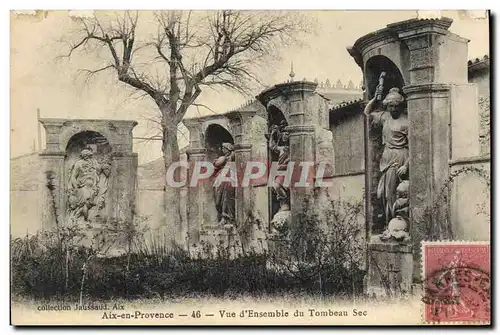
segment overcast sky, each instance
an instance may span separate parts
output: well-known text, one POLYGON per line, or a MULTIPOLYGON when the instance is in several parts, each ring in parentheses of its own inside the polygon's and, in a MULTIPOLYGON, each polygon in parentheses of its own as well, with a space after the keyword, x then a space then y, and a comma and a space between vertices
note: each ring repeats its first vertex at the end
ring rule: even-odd
MULTIPOLYGON (((90 86, 75 77, 77 70, 92 64, 93 60, 78 55, 70 61, 57 62, 56 58, 62 53, 57 40, 75 26, 75 22, 67 15, 67 11, 48 12, 46 17, 12 17, 11 22, 11 156, 15 157, 30 152, 37 137, 36 109, 40 108, 42 117, 122 119, 130 119, 139 121, 133 136, 143 136, 148 133, 152 134, 150 123, 144 119, 155 114, 155 106, 147 99, 129 99, 129 91, 116 82, 116 78, 111 72, 92 79, 90 86)), ((282 60, 266 69, 264 79, 266 85, 286 81, 293 61, 296 78, 324 81, 328 78, 333 84, 339 79, 346 84, 350 79, 357 85, 362 79, 361 71, 346 51, 346 46, 353 44, 357 38, 375 30, 383 28, 386 24, 416 17, 416 13, 411 11, 310 11, 306 14, 317 21, 317 32, 306 37, 306 46, 296 47, 292 46, 282 50, 282 60)), ((469 44, 469 59, 489 54, 489 33, 487 20, 472 20, 462 12, 445 10, 442 14, 455 20, 449 30, 471 40, 469 44)), ((249 98, 226 91, 215 92, 208 90, 201 94, 199 101, 218 113, 238 106, 249 98)), ((160 143, 142 143, 135 141, 134 150, 139 153, 139 162, 143 163, 161 157, 160 143)), ((202 109, 198 111, 194 109, 189 111, 188 117, 196 116, 198 112, 206 114, 211 112, 202 109)))

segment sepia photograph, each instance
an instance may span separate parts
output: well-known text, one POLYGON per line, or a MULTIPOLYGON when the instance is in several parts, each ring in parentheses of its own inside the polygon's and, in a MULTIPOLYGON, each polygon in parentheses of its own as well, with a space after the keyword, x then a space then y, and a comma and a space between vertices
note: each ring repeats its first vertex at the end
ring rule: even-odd
POLYGON ((386 326, 491 325, 491 234, 490 14, 489 10, 220 10, 10 10, 10 323, 15 326, 44 325, 186 326, 209 325, 386 326))

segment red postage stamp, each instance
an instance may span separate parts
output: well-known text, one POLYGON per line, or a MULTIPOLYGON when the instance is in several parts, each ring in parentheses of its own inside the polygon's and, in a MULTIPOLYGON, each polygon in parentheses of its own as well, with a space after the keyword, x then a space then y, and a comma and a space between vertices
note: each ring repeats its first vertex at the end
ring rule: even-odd
POLYGON ((425 323, 473 323, 490 324, 491 293, 490 295, 490 247, 489 242, 440 242, 422 242, 423 275, 423 294, 422 301, 424 305, 423 318, 425 323))

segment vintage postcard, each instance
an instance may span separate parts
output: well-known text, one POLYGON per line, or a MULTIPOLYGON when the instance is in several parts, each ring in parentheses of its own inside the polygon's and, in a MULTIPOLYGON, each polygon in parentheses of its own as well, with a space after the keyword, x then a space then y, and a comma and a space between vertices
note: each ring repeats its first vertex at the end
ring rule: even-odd
POLYGON ((189 11, 113 11, 11 11, 11 141, 10 226, 11 324, 16 325, 355 325, 491 325, 490 204, 490 24, 488 11, 241 11, 237 10, 189 11))

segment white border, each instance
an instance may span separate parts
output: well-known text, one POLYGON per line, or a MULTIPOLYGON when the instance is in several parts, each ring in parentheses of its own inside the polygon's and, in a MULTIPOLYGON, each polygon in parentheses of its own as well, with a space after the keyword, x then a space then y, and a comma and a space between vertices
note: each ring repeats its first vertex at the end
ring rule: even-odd
MULTIPOLYGON (((72 2, 70 6, 80 9, 157 9, 162 6, 172 9, 190 8, 195 9, 235 8, 256 9, 361 9, 385 9, 414 9, 417 4, 419 8, 434 9, 444 8, 453 3, 454 9, 463 8, 489 8, 498 13, 499 1, 495 0, 455 0, 451 2, 438 2, 434 0, 421 0, 417 2, 403 1, 371 1, 353 0, 346 2, 325 2, 318 0, 300 1, 294 2, 281 0, 272 2, 263 0, 256 0, 245 2, 240 2, 224 0, 211 1, 191 0, 161 2, 157 0, 127 1, 112 1, 105 3, 101 0, 86 0, 88 1, 72 2)), ((7 187, 10 183, 9 173, 10 169, 10 122, 9 93, 10 77, 4 74, 2 84, 2 91, 4 95, 3 103, 4 111, 1 115, 6 119, 3 123, 5 127, 1 134, 0 146, 6 161, 1 166, 0 176, 1 180, 1 185, 5 185, 1 197, 2 226, 5 245, 9 245, 10 199, 7 187)), ((5 74, 9 72, 10 48, 6 46, 10 38, 9 9, 31 9, 35 8, 54 9, 65 9, 69 7, 67 2, 53 0, 40 2, 32 0, 26 1, 20 0, 16 1, 3 1, 1 5, 6 19, 1 21, 1 34, 5 52, 0 53, 5 74)), ((14 332, 13 328, 8 326, 9 322, 8 318, 10 314, 9 295, 9 254, 7 251, 1 259, 1 268, 4 269, 1 286, 1 314, 4 318, 1 323, 3 331, 14 332)), ((370 329, 335 329, 335 332, 374 332, 370 329)), ((131 333, 141 334, 143 329, 132 329, 131 333)), ((260 333, 270 332, 275 330, 254 329, 260 333)), ((164 329, 170 333, 177 333, 178 329, 164 329)), ((496 235, 492 236, 492 240, 498 236, 500 229, 496 228, 496 235)), ((495 308, 496 313, 492 318, 498 317, 499 309, 495 308)), ((500 208, 496 199, 493 208, 500 208)), ((107 331, 124 331, 119 328, 107 331)), ((499 147, 499 143, 495 142, 494 147, 499 147)), ((64 330, 63 333, 71 332, 71 330, 64 330)), ((222 329, 212 329, 218 332, 222 329)), ((287 333, 293 329, 286 329, 287 333)), ((332 329, 323 329, 328 332, 332 329)), ((495 283, 498 288, 498 280, 495 283)), ((297 329, 300 333, 303 329, 297 329)))

